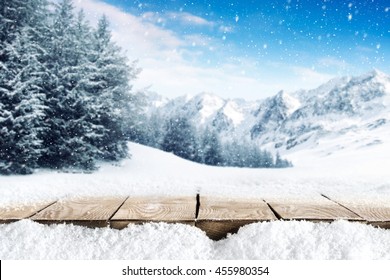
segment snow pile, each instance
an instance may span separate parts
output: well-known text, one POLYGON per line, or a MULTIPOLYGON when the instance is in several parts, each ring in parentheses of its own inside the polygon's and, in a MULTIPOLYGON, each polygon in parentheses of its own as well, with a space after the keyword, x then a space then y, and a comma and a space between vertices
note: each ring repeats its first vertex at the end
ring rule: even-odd
POLYGON ((362 224, 340 220, 332 223, 319 223, 291 221, 289 222, 281 221, 253 224, 241 228, 237 235, 232 235, 227 239, 216 243, 215 257, 222 259, 340 259, 344 260, 349 259, 390 259, 390 231, 376 228, 362 224))
POLYGON ((0 259, 140 259, 273 259, 390 259, 390 231, 384 230, 361 224, 344 221, 337 221, 330 224, 305 222, 286 222, 280 221, 251 224, 240 229, 238 233, 230 236, 226 239, 216 242, 211 241, 202 231, 197 228, 185 225, 160 223, 156 224, 134 225, 120 231, 107 228, 93 229, 69 225, 43 225, 27 220, 0 226, 0 259))

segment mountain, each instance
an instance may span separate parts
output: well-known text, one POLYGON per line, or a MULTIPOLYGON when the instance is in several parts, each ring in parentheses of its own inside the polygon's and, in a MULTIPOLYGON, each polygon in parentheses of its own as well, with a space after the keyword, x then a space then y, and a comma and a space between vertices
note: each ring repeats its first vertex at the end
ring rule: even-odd
POLYGON ((389 135, 381 132, 384 127, 390 128, 390 78, 387 74, 375 70, 361 76, 336 78, 313 90, 303 90, 292 93, 279 92, 274 96, 258 101, 247 101, 240 99, 224 99, 209 93, 204 93, 194 96, 183 96, 161 103, 150 110, 153 114, 158 114, 162 121, 179 116, 189 119, 199 131, 208 128, 213 128, 220 137, 222 141, 233 140, 243 143, 254 141, 263 148, 284 154, 292 154, 298 150, 305 149, 319 149, 323 155, 348 147, 362 147, 379 144, 389 135), (336 144, 331 147, 324 148, 324 143, 328 143, 332 138, 336 144))

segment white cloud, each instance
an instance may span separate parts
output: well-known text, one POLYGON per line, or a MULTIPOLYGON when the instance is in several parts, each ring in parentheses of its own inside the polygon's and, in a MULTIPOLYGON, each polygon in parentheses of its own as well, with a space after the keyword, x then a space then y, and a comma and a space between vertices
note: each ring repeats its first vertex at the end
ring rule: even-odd
POLYGON ((293 66, 292 69, 294 72, 296 76, 296 82, 298 82, 308 88, 313 88, 334 78, 334 76, 329 74, 319 72, 311 68, 309 68, 293 66))
POLYGON ((164 13, 154 12, 145 12, 141 17, 145 20, 150 22, 164 25, 169 21, 173 22, 177 22, 183 25, 194 26, 209 27, 213 27, 217 24, 204 18, 197 16, 187 12, 168 12, 164 13))
POLYGON ((166 14, 171 20, 175 20, 179 21, 183 24, 212 27, 216 24, 215 23, 211 21, 209 21, 201 17, 185 12, 178 12, 180 13, 174 12, 170 12, 166 14))
POLYGON ((164 24, 167 22, 167 19, 163 17, 160 13, 156 12, 147 12, 143 14, 142 15, 142 19, 153 23, 164 24))
POLYGON ((350 65, 344 60, 333 57, 327 57, 319 59, 318 63, 320 66, 327 67, 335 67, 343 69, 350 67, 350 65))
POLYGON ((260 99, 273 94, 282 89, 289 91, 317 86, 331 77, 330 75, 322 74, 310 69, 295 67, 288 65, 272 65, 264 63, 260 66, 252 61, 241 57, 225 58, 225 63, 218 66, 206 63, 200 64, 197 58, 203 58, 204 53, 213 54, 223 56, 224 46, 215 38, 208 37, 199 33, 195 34, 181 35, 165 27, 164 23, 174 17, 183 24, 214 28, 215 31, 233 32, 228 26, 222 27, 220 23, 214 23, 188 13, 168 13, 164 15, 156 13, 148 13, 138 16, 126 12, 106 3, 96 0, 75 0, 75 5, 77 9, 83 8, 91 24, 95 25, 103 13, 110 19, 114 40, 124 49, 130 60, 138 60, 142 71, 135 83, 135 89, 151 86, 150 90, 154 91, 167 97, 173 97, 185 94, 195 94, 205 91, 231 98, 239 97, 249 99, 260 99))
POLYGON ((354 67, 346 61, 344 59, 340 59, 335 57, 326 57, 318 60, 318 68, 325 70, 328 72, 337 73, 339 76, 348 73, 354 72, 354 67))
MULTIPOLYGON (((218 43, 213 39, 203 35, 197 34, 181 36, 170 30, 152 23, 157 19, 161 17, 160 23, 167 18, 157 13, 149 13, 139 17, 135 16, 103 2, 94 0, 75 1, 76 8, 84 10, 90 22, 95 25, 102 14, 106 15, 110 21, 114 40, 125 50, 130 60, 138 59, 142 71, 135 84, 136 88, 151 86, 151 90, 169 97, 185 94, 196 94, 203 91, 211 91, 222 96, 237 97, 241 96, 251 99, 258 98, 262 96, 250 97, 251 93, 265 92, 269 94, 278 90, 274 86, 260 80, 242 75, 242 67, 234 64, 227 64, 217 68, 196 65, 183 57, 192 57, 201 56, 202 52, 197 48, 192 50, 191 46, 204 47, 208 50, 219 48, 218 43)), ((187 13, 171 13, 169 17, 174 17, 184 23, 208 26, 212 27, 213 23, 187 13)))
POLYGON ((143 20, 143 18, 132 15, 108 4, 94 0, 80 0, 75 2, 77 9, 84 9, 88 20, 95 26, 101 15, 105 14, 109 19, 111 26, 113 38, 123 49, 127 51, 128 55, 131 60, 148 58, 153 57, 169 57, 171 60, 178 59, 176 50, 186 44, 185 42, 172 31, 159 27, 149 22, 143 20))

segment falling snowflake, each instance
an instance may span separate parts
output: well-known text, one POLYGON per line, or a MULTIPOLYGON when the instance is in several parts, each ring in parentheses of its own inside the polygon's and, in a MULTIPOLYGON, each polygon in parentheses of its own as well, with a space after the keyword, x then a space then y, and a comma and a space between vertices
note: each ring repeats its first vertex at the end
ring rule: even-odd
POLYGON ((238 22, 239 20, 239 16, 237 14, 235 17, 235 22, 238 22))
POLYGON ((348 21, 351 21, 353 16, 351 15, 353 14, 348 14, 347 19, 348 17, 348 21))

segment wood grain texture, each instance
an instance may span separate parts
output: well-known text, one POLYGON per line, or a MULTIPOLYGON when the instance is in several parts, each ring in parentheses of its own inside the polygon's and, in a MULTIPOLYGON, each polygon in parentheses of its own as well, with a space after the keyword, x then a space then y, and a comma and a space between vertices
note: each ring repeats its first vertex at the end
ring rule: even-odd
POLYGON ((208 220, 221 221, 242 220, 257 221, 272 220, 276 219, 275 215, 264 201, 260 199, 232 199, 213 197, 204 197, 200 196, 200 207, 199 211, 198 220, 208 220))
MULTIPOLYGON (((151 221, 130 220, 124 221, 116 220, 112 221, 112 219, 109 223, 110 227, 116 229, 121 230, 127 227, 134 225, 140 225, 151 222, 151 221)), ((183 224, 191 226, 195 226, 195 221, 163 221, 166 223, 173 223, 171 224, 178 223, 183 224)), ((159 221, 154 221, 157 222, 159 221)))
POLYGON ((282 219, 291 220, 309 220, 313 221, 318 220, 324 221, 342 219, 350 220, 354 220, 358 221, 363 219, 362 218, 345 208, 332 201, 329 200, 323 197, 316 198, 314 203, 309 200, 303 200, 289 199, 285 200, 279 199, 266 199, 266 201, 272 208, 282 219))
POLYGON ((195 224, 197 227, 204 231, 209 238, 215 240, 219 240, 226 237, 230 233, 236 233, 240 227, 251 223, 263 221, 275 220, 276 218, 266 203, 261 199, 232 199, 217 197, 204 197, 200 196, 200 205, 198 218, 195 224))
POLYGON ((128 198, 121 208, 116 213, 112 218, 111 221, 151 221, 174 222, 194 222, 196 210, 196 196, 192 197, 140 197, 128 198))
POLYGON ((75 224, 97 226, 107 225, 110 217, 115 213, 125 200, 125 197, 106 197, 102 198, 96 198, 78 199, 58 202, 50 206, 32 217, 30 218, 33 220, 45 223, 51 223, 70 222, 75 224))
POLYGON ((370 223, 378 222, 379 223, 390 222, 390 200, 387 205, 387 203, 377 203, 373 200, 369 201, 370 200, 358 201, 352 201, 348 199, 336 198, 329 198, 334 201, 344 206, 357 214, 364 219, 370 223))
POLYGON ((389 202, 389 206, 378 206, 374 204, 358 204, 358 205, 350 203, 346 201, 340 201, 339 203, 343 205, 347 208, 351 210, 367 221, 370 222, 390 222, 390 204, 389 202))
POLYGON ((55 201, 51 201, 53 202, 39 203, 29 205, 15 206, 4 207, 0 208, 0 222, 6 222, 15 221, 28 218, 32 216, 41 210, 45 208, 54 203, 55 203, 55 201))

